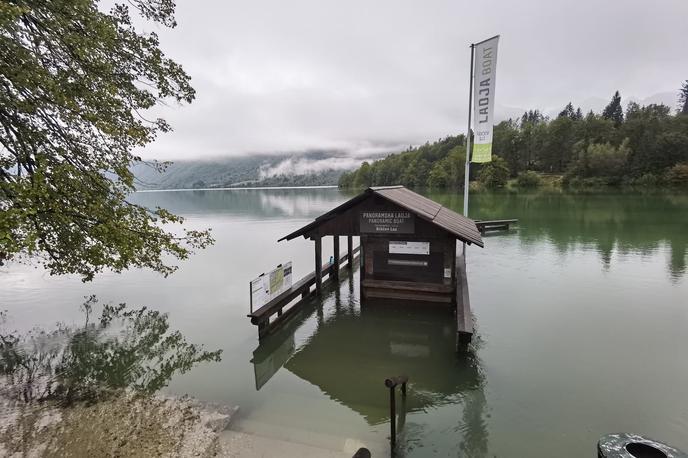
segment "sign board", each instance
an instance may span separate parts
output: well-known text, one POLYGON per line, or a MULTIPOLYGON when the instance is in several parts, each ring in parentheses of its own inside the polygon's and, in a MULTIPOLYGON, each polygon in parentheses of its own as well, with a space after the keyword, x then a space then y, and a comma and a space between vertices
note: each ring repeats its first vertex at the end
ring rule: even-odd
POLYGON ((430 255, 430 242, 398 241, 389 241, 389 254, 401 254, 424 255, 430 255))
POLYGON ((251 312, 256 309, 261 307, 287 290, 292 286, 292 261, 276 266, 278 267, 267 273, 262 274, 250 282, 251 298, 251 312))
POLYGON ((360 215, 360 233, 375 233, 384 234, 388 233, 395 234, 409 234, 415 232, 415 215, 407 211, 363 211, 360 215))

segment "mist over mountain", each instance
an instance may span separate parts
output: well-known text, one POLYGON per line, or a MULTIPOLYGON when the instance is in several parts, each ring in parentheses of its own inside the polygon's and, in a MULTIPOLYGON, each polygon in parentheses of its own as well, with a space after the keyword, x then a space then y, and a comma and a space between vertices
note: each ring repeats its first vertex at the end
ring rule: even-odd
POLYGON ((315 151, 296 154, 279 154, 235 156, 211 159, 174 161, 162 174, 158 172, 151 165, 143 163, 138 164, 133 168, 137 189, 189 189, 258 186, 299 186, 336 185, 342 173, 357 168, 362 161, 383 158, 385 154, 373 155, 366 157, 353 156, 339 151, 315 151))

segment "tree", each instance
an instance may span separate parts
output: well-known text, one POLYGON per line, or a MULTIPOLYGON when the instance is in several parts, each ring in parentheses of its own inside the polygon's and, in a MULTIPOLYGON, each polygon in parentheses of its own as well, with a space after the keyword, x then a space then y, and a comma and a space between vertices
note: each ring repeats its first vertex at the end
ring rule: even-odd
POLYGON ((364 161, 359 169, 355 174, 353 182, 353 186, 356 188, 367 188, 372 186, 372 173, 370 163, 366 161, 364 161))
POLYGON ((503 187, 507 183, 509 176, 509 169, 505 160, 498 156, 494 156, 492 161, 482 166, 482 167, 479 173, 479 180, 486 188, 494 188, 503 187))
POLYGON ((621 98, 618 89, 613 96, 610 102, 603 111, 602 116, 605 119, 612 120, 617 128, 624 121, 623 110, 621 104, 621 98))
POLYGON ((558 118, 567 117, 571 119, 575 119, 576 113, 571 102, 570 101, 560 113, 559 112, 558 118))
POLYGON ((541 152, 543 156, 541 161, 544 171, 551 172, 561 172, 565 170, 572 157, 575 140, 574 131, 575 127, 573 119, 567 116, 560 116, 549 124, 544 147, 541 152))
POLYGON ((684 115, 688 115, 688 79, 683 85, 679 92, 679 113, 684 115))
POLYGON ((628 139, 625 139, 618 148, 608 143, 594 143, 585 147, 579 144, 578 147, 583 149, 576 162, 573 163, 568 173, 569 176, 581 177, 585 178, 590 177, 604 177, 606 184, 619 184, 625 171, 626 162, 629 155, 628 139))
POLYGON ((493 145, 493 149, 495 153, 506 160, 512 175, 517 174, 522 168, 522 155, 519 127, 515 121, 511 120, 501 122, 494 127, 493 145))
MULTIPOLYGON (((135 188, 131 166, 142 161, 133 151, 153 141, 157 134, 169 131, 171 127, 162 119, 146 119, 145 112, 160 103, 191 103, 195 94, 185 71, 161 52, 157 34, 136 31, 129 11, 131 6, 145 20, 171 28, 176 26, 173 0, 131 0, 126 4, 115 4, 109 12, 100 11, 98 0, 33 1, 16 0, 0 5, 0 177, 0 260, 24 260, 36 255, 52 274, 77 273, 88 281, 98 272, 108 268, 118 272, 131 267, 148 267, 167 275, 176 269, 164 260, 167 256, 184 260, 195 248, 202 248, 212 242, 209 232, 186 230, 175 236, 165 225, 182 223, 183 219, 163 209, 147 209, 128 202, 127 197, 135 188)), ((166 164, 152 163, 153 167, 162 170, 166 164)))

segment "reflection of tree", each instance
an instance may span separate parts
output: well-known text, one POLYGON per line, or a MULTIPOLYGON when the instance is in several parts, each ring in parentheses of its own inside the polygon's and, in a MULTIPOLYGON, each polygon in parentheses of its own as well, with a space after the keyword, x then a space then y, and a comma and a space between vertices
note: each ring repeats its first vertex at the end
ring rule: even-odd
MULTIPOLYGON (((526 246, 548 240, 561 253, 566 253, 581 245, 590 246, 595 248, 605 269, 609 269, 614 253, 628 253, 651 254, 664 244, 671 248, 668 270, 671 278, 676 280, 686 273, 686 250, 688 246, 688 195, 674 195, 662 193, 613 193, 576 193, 544 190, 531 193, 479 193, 471 196, 470 216, 476 219, 493 219, 518 218, 520 223, 518 238, 521 244, 526 246)), ((455 194, 431 194, 431 198, 459 212, 463 201, 455 194)))
POLYGON ((168 315, 145 308, 128 310, 125 304, 105 305, 97 323, 90 322, 90 315, 97 298, 92 296, 84 303, 85 321, 82 327, 69 327, 61 324, 51 331, 35 329, 23 336, 12 333, 0 333, 0 391, 11 398, 26 401, 53 399, 70 403, 77 400, 94 400, 120 389, 128 388, 142 394, 152 394, 166 385, 175 373, 184 373, 200 362, 220 360, 221 351, 207 352, 200 346, 188 343, 180 331, 169 331, 168 315))

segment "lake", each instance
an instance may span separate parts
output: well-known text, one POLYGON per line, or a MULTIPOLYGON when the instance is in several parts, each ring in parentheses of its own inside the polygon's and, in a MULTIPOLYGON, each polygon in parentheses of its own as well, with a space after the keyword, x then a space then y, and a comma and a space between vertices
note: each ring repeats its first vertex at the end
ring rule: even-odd
MULTIPOLYGON (((452 316, 433 309, 359 307, 357 271, 326 291, 321 303, 311 303, 282 330, 259 347, 256 327, 249 323, 249 280, 280 263, 292 260, 296 280, 312 270, 313 243, 303 239, 277 243, 278 239, 353 196, 337 189, 260 189, 252 190, 182 191, 136 193, 131 200, 149 206, 159 205, 186 217, 190 227, 211 229, 217 243, 180 264, 180 270, 168 278, 143 270, 118 275, 105 273, 86 285, 75 277, 52 277, 40 268, 12 265, 0 267, 0 309, 7 310, 7 327, 21 331, 84 319, 79 307, 86 295, 96 294, 101 301, 148 307, 168 313, 171 326, 181 331, 188 340, 212 350, 223 348, 222 361, 203 364, 172 380, 166 391, 241 407, 231 427, 239 431, 334 449, 361 442, 376 450, 385 450, 389 428, 388 397, 383 378, 404 373, 411 378, 401 442, 404 456, 595 456, 598 437, 611 432, 638 432, 688 451, 688 359, 684 345, 688 344, 688 195, 661 193, 569 193, 550 192, 477 194, 471 197, 470 216, 476 219, 519 218, 518 230, 485 238, 485 248, 468 247, 468 279, 477 332, 471 353, 455 355, 452 316)), ((428 192, 427 196, 460 213, 461 195, 428 192)), ((323 259, 331 256, 331 237, 323 242, 323 259)))

